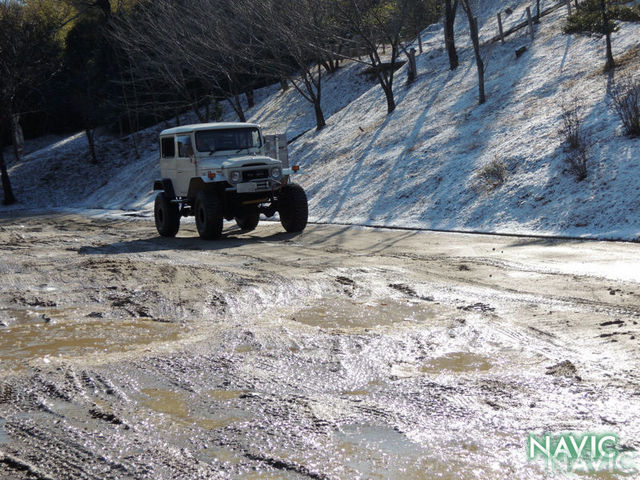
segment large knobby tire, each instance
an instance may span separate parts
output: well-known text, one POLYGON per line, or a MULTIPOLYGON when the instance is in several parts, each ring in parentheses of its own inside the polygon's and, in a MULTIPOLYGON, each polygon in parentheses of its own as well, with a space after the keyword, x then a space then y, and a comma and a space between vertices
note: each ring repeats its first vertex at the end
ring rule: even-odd
POLYGON ((254 230, 257 226, 259 222, 260 213, 256 207, 244 207, 238 212, 238 216, 234 217, 239 228, 244 231, 250 231, 254 230))
POLYGON ((194 211, 197 229, 201 238, 206 239, 215 239, 221 237, 223 226, 223 215, 221 203, 216 194, 212 192, 200 191, 196 197, 194 211))
POLYGON ((158 233, 162 236, 167 237, 175 237, 180 227, 180 218, 178 205, 172 202, 168 195, 164 192, 159 192, 155 198, 154 211, 155 222, 158 233))
POLYGON ((299 184, 291 183, 283 186, 280 193, 278 205, 278 210, 281 223, 285 230, 290 233, 303 231, 307 224, 308 216, 308 206, 307 197, 303 189, 299 184))

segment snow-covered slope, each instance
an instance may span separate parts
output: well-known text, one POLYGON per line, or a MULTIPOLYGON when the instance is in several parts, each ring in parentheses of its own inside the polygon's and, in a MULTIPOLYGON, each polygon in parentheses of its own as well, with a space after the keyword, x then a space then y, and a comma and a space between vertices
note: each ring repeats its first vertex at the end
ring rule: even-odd
MULTIPOLYGON (((562 8, 542 19, 531 42, 526 28, 509 37, 504 45, 487 41, 497 33, 496 13, 509 6, 514 12, 504 18, 505 28, 526 19, 525 8, 529 2, 482 1, 480 23, 485 63, 487 103, 478 106, 475 63, 466 32, 464 13, 458 13, 456 41, 461 62, 457 71, 449 72, 441 25, 432 25, 423 32, 424 52, 417 57, 419 77, 410 87, 405 84, 406 68, 398 70, 394 89, 398 108, 388 116, 381 87, 361 73, 365 66, 356 62, 346 63, 337 73, 327 76, 323 88, 323 105, 328 126, 316 133, 312 108, 292 88, 283 93, 275 86, 257 91, 255 107, 248 112, 248 120, 262 123, 269 132, 286 132, 289 138, 300 137, 290 145, 290 156, 304 168, 298 180, 308 191, 312 221, 495 232, 526 233, 632 239, 640 238, 640 140, 625 137, 606 97, 613 79, 601 73, 604 62, 604 40, 593 37, 562 35, 561 30, 567 9, 562 8), (561 104, 578 100, 591 145, 587 178, 579 183, 567 168, 561 128, 561 104), (492 160, 506 166, 505 182, 491 189, 478 174, 492 160), (528 51, 516 59, 515 48, 525 45, 528 51)), ((134 157, 130 139, 102 140, 102 163, 97 166, 89 165, 84 137, 31 154, 24 163, 10 168, 18 198, 28 205, 150 210, 152 205, 151 183, 158 173, 155 138, 162 125, 141 133, 140 158, 134 157), (70 183, 59 179, 73 171, 70 183)), ((613 37, 614 55, 622 62, 613 77, 640 71, 640 24, 624 24, 613 37)), ((543 8, 556 2, 542 1, 543 8)))

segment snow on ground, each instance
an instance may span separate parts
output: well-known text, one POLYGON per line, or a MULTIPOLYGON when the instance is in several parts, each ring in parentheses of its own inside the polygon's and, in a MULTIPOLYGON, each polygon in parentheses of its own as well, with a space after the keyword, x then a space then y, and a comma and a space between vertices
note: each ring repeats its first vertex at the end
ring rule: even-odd
MULTIPOLYGON (((516 5, 502 0, 484 1, 480 21, 486 76, 487 103, 478 106, 475 62, 468 38, 464 13, 458 12, 456 42, 461 63, 457 71, 449 72, 441 25, 432 25, 423 32, 424 52, 417 57, 419 77, 411 87, 405 84, 406 66, 398 71, 395 82, 396 111, 387 116, 382 88, 362 73, 363 64, 348 62, 337 73, 325 77, 322 95, 327 128, 316 133, 313 109, 291 88, 284 92, 273 86, 256 91, 256 106, 247 112, 248 120, 263 124, 267 132, 286 132, 289 139, 301 136, 290 145, 290 157, 304 168, 298 179, 309 195, 311 221, 453 230, 631 239, 640 238, 639 140, 625 137, 606 97, 613 80, 600 72, 604 63, 604 39, 560 34, 567 9, 561 8, 541 20, 532 43, 525 28, 508 38, 505 44, 487 42, 497 33, 496 13, 508 5, 514 12, 504 18, 505 29, 525 19, 527 2, 516 5), (567 169, 561 129, 561 104, 578 101, 590 143, 588 177, 579 183, 567 169), (493 188, 477 174, 492 160, 505 165, 505 181, 493 188), (518 59, 514 50, 524 44, 528 50, 518 59)), ((131 139, 100 138, 100 164, 90 165, 84 135, 27 155, 26 160, 10 169, 21 206, 58 206, 151 211, 153 203, 152 180, 158 176, 156 137, 163 124, 140 133, 139 158, 134 155, 131 139)), ((624 24, 613 37, 614 56, 624 61, 614 76, 638 72, 640 63, 640 24, 624 24)), ((234 120, 229 108, 225 109, 225 119, 234 120)), ((555 4, 549 0, 541 2, 543 8, 555 4)), ((187 114, 182 123, 195 120, 187 114)))

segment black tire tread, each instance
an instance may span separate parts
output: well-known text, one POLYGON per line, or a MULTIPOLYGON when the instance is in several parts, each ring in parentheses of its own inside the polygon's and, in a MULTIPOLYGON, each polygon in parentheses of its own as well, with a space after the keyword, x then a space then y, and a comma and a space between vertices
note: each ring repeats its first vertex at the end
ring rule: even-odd
POLYGON ((154 217, 157 230, 160 235, 166 237, 175 237, 179 230, 180 224, 180 217, 178 205, 170 202, 172 201, 164 191, 157 193, 154 204, 154 217))
POLYGON ((285 230, 290 233, 299 232, 303 231, 307 225, 308 217, 308 203, 306 194, 301 186, 293 182, 282 187, 280 194, 278 211, 281 223, 285 230))
POLYGON ((196 197, 195 206, 196 226, 200 237, 204 239, 216 239, 221 236, 223 227, 223 218, 221 206, 219 199, 214 193, 210 192, 200 191, 196 197), (204 212, 200 212, 203 207, 204 212))
POLYGON ((253 209, 242 209, 239 215, 235 217, 236 222, 239 228, 244 231, 250 231, 254 230, 258 226, 260 214, 256 207, 253 209))

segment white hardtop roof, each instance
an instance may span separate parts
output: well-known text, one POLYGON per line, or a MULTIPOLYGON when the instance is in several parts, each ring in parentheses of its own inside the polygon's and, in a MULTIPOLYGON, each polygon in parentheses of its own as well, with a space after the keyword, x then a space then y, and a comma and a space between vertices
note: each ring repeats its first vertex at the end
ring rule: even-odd
POLYGON ((159 134, 161 135, 184 134, 196 131, 218 129, 243 128, 259 128, 258 124, 238 122, 215 122, 211 123, 204 123, 180 126, 164 130, 159 134))

